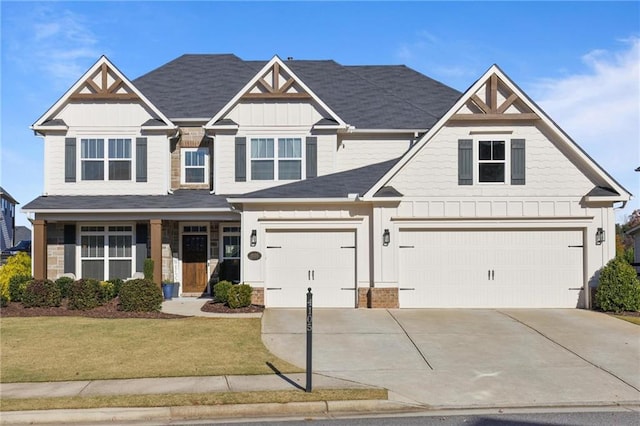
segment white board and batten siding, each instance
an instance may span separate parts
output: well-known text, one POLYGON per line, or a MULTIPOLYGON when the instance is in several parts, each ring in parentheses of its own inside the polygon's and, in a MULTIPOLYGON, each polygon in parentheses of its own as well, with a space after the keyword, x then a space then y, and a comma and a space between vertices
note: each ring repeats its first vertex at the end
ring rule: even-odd
POLYGON ((583 230, 575 229, 534 230, 529 229, 493 230, 433 230, 402 230, 399 234, 399 303, 401 308, 581 308, 584 302, 583 281, 583 230))
POLYGON ((308 288, 312 289, 314 307, 330 307, 353 308, 356 304, 356 251, 355 230, 315 230, 311 229, 303 231, 271 230, 266 231, 266 248, 265 305, 269 307, 305 307, 308 288))

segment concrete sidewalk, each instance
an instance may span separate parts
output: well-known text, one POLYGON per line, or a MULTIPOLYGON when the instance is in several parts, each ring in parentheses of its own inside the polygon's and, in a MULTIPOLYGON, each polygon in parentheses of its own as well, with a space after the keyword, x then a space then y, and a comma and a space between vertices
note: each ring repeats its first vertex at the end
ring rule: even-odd
POLYGON ((213 299, 209 297, 192 298, 194 297, 185 297, 181 298, 175 298, 163 301, 161 310, 165 313, 187 316, 194 316, 216 318, 262 318, 262 313, 239 313, 229 314, 204 312, 200 309, 204 304, 209 302, 213 299))

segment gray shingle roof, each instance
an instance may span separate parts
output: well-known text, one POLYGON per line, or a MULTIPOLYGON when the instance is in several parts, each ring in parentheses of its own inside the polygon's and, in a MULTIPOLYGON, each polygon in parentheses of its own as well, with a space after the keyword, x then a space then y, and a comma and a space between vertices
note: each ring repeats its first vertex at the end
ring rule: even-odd
POLYGON ((19 204, 11 195, 0 186, 0 198, 2 198, 6 199, 10 202, 14 204, 19 204))
MULTIPOLYGON (((314 61, 306 60, 290 60, 285 64, 335 113, 348 124, 365 129, 428 129, 459 99, 460 93, 405 66, 343 66, 331 60, 314 61)), ((134 84, 157 107, 170 118, 211 118, 232 99, 268 61, 245 61, 232 54, 217 55, 184 55, 134 80, 134 84)))
POLYGON ((384 162, 346 171, 304 180, 266 189, 237 196, 237 198, 344 198, 351 194, 356 193, 363 196, 399 159, 395 159, 384 162))
POLYGON ((593 196, 597 197, 600 196, 604 197, 611 196, 619 196, 620 194, 611 188, 597 186, 587 193, 587 196, 593 196))
POLYGON ((177 190, 173 194, 159 195, 110 195, 80 196, 65 196, 61 195, 51 196, 40 196, 24 206, 23 210, 88 210, 107 211, 115 209, 127 210, 132 209, 149 209, 153 210, 172 209, 210 209, 229 208, 225 195, 218 195, 210 194, 208 190, 177 190))

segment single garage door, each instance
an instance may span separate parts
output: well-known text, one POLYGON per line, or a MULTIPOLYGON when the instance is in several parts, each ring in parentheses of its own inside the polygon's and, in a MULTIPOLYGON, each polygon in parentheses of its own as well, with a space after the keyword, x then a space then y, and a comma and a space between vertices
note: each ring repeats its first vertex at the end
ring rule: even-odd
POLYGON ((295 231, 267 230, 266 235, 266 270, 265 305, 269 307, 306 307, 307 288, 312 287, 314 307, 355 307, 356 302, 355 279, 355 232, 346 230, 314 231, 295 231))
POLYGON ((413 230, 400 231, 399 265, 399 307, 481 308, 516 307, 539 308, 575 308, 583 305, 583 234, 581 230, 445 230, 441 231, 413 230))

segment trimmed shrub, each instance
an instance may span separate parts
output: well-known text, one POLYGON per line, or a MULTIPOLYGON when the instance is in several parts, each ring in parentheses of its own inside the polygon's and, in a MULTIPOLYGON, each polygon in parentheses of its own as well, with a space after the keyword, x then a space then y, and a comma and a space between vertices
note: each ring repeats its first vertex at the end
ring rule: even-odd
POLYGON ((640 311, 640 282, 637 277, 635 269, 623 259, 616 258, 612 260, 602 269, 599 280, 599 284, 595 296, 596 306, 605 311, 621 312, 624 311, 640 311))
POLYGON ((220 303, 227 304, 228 298, 228 292, 232 285, 231 281, 220 281, 213 286, 214 293, 214 302, 220 303))
POLYGON ((56 284, 53 281, 45 279, 46 280, 33 280, 29 282, 24 291, 22 303, 26 307, 53 307, 60 306, 61 298, 60 290, 56 284))
POLYGON ((113 284, 113 296, 114 298, 119 295, 120 289, 123 286, 121 285, 125 282, 123 280, 119 278, 115 278, 115 279, 108 280, 109 283, 113 284))
POLYGON ((73 282, 69 288, 68 299, 68 308, 74 310, 87 310, 92 309, 102 304, 102 293, 100 284, 98 280, 87 278, 89 279, 80 279, 73 282))
POLYGON ((143 269, 144 279, 151 281, 153 281, 154 267, 154 262, 151 258, 147 258, 144 260, 143 269))
POLYGON ((68 298, 71 285, 74 281, 72 277, 63 276, 58 278, 55 282, 58 286, 61 292, 62 298, 68 298))
POLYGON ((9 286, 10 300, 17 302, 22 301, 23 295, 27 285, 33 278, 28 274, 22 275, 20 274, 12 276, 9 282, 9 286))
POLYGON ((229 288, 227 293, 228 299, 227 303, 229 307, 233 309, 245 307, 251 305, 252 286, 245 284, 241 284, 239 285, 234 285, 229 288))
POLYGON ((120 302, 120 309, 124 311, 152 312, 160 310, 163 299, 162 290, 156 284, 149 280, 143 279, 135 279, 124 282, 119 292, 120 302))
POLYGON ((10 301, 9 280, 15 275, 31 275, 31 259, 29 255, 23 252, 20 252, 8 258, 6 264, 0 267, 0 300, 4 300, 6 302, 10 301))

